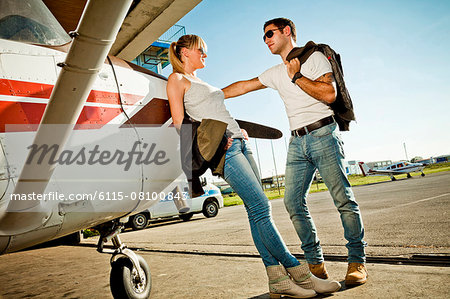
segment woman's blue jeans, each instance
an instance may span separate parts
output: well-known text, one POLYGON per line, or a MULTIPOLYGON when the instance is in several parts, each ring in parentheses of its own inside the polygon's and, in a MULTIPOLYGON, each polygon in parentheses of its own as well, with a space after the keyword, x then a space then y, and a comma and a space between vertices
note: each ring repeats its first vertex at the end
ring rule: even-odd
POLYGON ((281 237, 272 219, 270 203, 263 191, 257 167, 252 155, 252 153, 246 141, 241 139, 234 139, 231 147, 227 150, 225 160, 224 178, 243 201, 247 212, 254 244, 259 252, 266 267, 281 264, 286 267, 293 267, 300 264, 294 256, 289 251, 281 237))
POLYGON ((347 241, 348 255, 348 262, 365 263, 365 253, 364 248, 367 244, 363 241, 364 233, 364 228, 358 205, 355 199, 343 165, 344 157, 343 144, 335 122, 313 131, 301 137, 291 137, 286 166, 286 184, 284 203, 299 237, 302 243, 301 247, 305 254, 306 260, 311 264, 318 264, 323 262, 323 255, 315 225, 307 207, 307 196, 316 168, 318 170, 332 197, 335 205, 339 212, 344 231, 344 236, 347 241))

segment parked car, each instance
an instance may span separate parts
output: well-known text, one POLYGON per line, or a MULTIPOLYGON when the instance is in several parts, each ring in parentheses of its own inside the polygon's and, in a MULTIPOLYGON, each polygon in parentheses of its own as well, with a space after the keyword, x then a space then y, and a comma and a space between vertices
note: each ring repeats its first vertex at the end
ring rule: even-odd
POLYGON ((202 213, 205 217, 209 218, 217 216, 219 209, 223 207, 224 204, 222 195, 219 189, 214 185, 209 183, 202 187, 205 192, 201 197, 190 198, 188 194, 188 187, 187 182, 179 186, 186 197, 187 204, 190 208, 190 212, 181 214, 179 213, 171 196, 167 196, 157 204, 148 209, 130 217, 128 224, 133 230, 138 230, 147 227, 149 220, 178 217, 184 221, 189 221, 195 213, 202 213))

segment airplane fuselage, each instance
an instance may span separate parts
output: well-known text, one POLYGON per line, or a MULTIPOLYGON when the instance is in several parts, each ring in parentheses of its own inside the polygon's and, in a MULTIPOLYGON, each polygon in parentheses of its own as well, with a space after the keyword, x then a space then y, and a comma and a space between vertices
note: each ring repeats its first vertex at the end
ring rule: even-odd
MULTIPOLYGON (((105 62, 82 110, 64 153, 55 164, 55 171, 42 196, 47 196, 47 200, 40 200, 39 205, 46 205, 47 214, 41 223, 35 224, 35 229, 28 231, 2 231, 1 215, 5 212, 10 201, 15 200, 13 192, 47 104, 61 69, 56 65, 65 59, 66 52, 41 46, 0 39, 0 143, 1 147, 0 160, 0 253, 11 252, 72 233, 113 219, 146 209, 156 203, 160 192, 168 192, 173 182, 182 173, 176 150, 179 138, 172 127, 165 88, 166 82, 165 78, 113 57, 105 62), (59 194, 62 198, 49 200, 52 194, 59 194), (96 200, 87 200, 82 198, 96 195, 96 200), (159 167, 155 163, 168 161, 159 167)), ((44 153, 38 152, 35 159, 44 153)), ((26 212, 23 221, 27 222, 26 212)))

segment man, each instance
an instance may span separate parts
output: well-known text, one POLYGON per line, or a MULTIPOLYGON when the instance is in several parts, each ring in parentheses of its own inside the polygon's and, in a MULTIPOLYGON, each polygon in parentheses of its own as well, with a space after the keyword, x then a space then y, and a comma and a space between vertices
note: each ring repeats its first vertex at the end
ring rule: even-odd
POLYGON ((289 146, 286 167, 286 186, 284 202, 302 244, 302 248, 311 270, 315 276, 326 279, 328 275, 324 262, 322 251, 314 223, 309 213, 306 201, 307 195, 316 169, 318 169, 333 198, 335 204, 340 214, 348 249, 348 270, 345 280, 347 285, 357 285, 365 283, 368 275, 365 266, 365 254, 364 229, 359 209, 343 167, 344 154, 342 141, 333 117, 333 112, 329 106, 336 98, 336 89, 331 66, 326 57, 320 52, 314 52, 302 66, 297 58, 286 62, 287 55, 296 45, 296 35, 295 26, 290 19, 278 18, 265 22, 264 27, 264 40, 272 54, 279 55, 284 62, 267 70, 258 77, 250 80, 236 82, 223 89, 226 98, 238 96, 254 90, 270 87, 277 90, 285 105, 292 135, 289 146))

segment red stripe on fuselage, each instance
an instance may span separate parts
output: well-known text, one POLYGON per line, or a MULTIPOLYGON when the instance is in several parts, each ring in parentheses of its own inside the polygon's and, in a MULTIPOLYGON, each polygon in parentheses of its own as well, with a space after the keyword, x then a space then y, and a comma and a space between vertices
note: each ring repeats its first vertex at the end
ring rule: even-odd
MULTIPOLYGON (((47 104, 39 103, 18 102, 0 101, 0 133, 7 132, 29 131, 33 131, 37 130, 37 126, 40 122, 47 104), (9 125, 23 125, 21 126, 7 126, 9 125), (26 125, 33 125, 31 126, 24 126, 26 125)), ((76 126, 75 129, 91 129, 100 128, 117 116, 122 112, 120 108, 108 108, 104 107, 84 106, 76 124, 81 125, 82 126, 76 126)))
MULTIPOLYGON (((21 81, 4 79, 0 79, 0 95, 4 95, 22 97, 28 97, 45 99, 49 99, 54 86, 54 85, 42 83, 21 81)), ((120 104, 118 92, 114 92, 95 90, 91 90, 91 91, 86 102, 106 104, 120 104)), ((145 96, 125 93, 121 93, 122 101, 124 105, 133 105, 145 96)))

